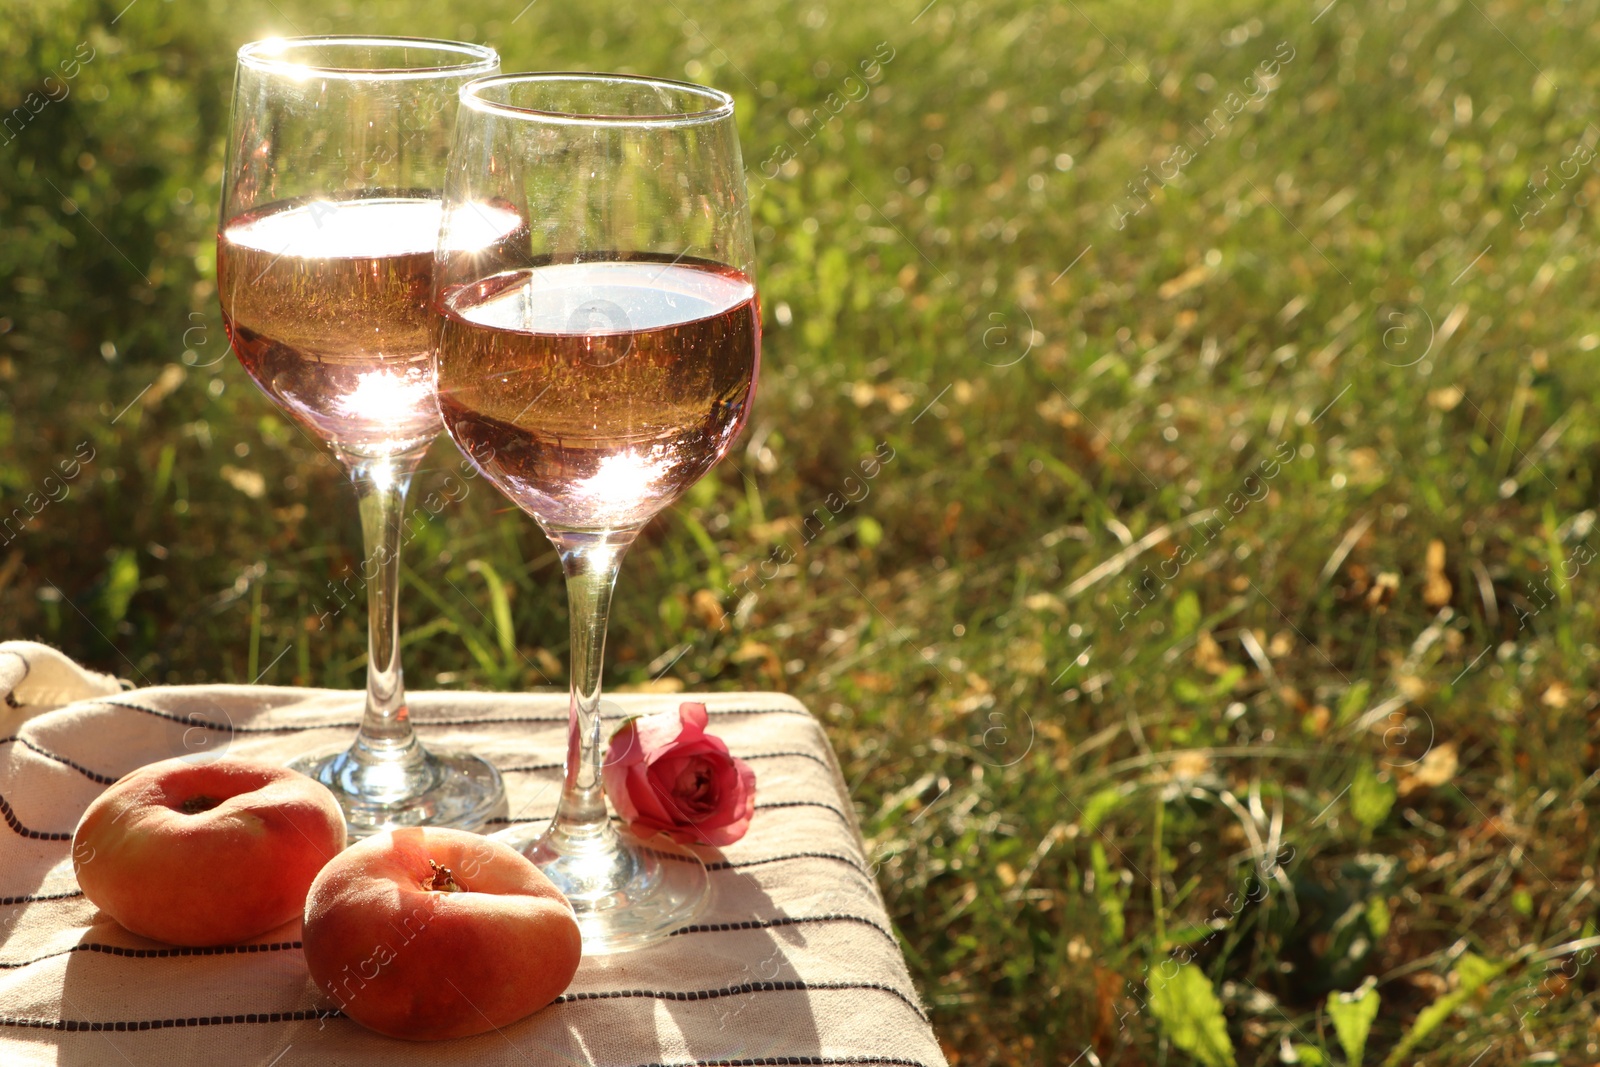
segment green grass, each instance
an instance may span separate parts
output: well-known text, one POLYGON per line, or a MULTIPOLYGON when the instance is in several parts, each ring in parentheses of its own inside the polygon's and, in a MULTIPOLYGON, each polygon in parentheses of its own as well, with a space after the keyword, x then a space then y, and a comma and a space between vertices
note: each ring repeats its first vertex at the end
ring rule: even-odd
MULTIPOLYGON (((1275 5, 969 2, 664 4, 246 2, 236 11, 212 0, 112 2, 24 0, 0 13, 0 104, 8 114, 84 41, 96 57, 0 151, 0 496, 8 513, 81 445, 95 458, 0 554, 3 633, 38 637, 139 683, 237 680, 359 687, 364 664, 360 610, 316 621, 359 556, 354 503, 334 468, 253 389, 228 353, 215 308, 212 241, 233 48, 257 35, 363 30, 491 40, 512 69, 604 68, 693 77, 736 94, 752 182, 767 336, 758 414, 736 454, 650 530, 625 565, 612 628, 610 684, 789 689, 817 710, 840 751, 908 958, 953 1061, 969 1064, 1174 1063, 1345 1061, 1334 1018, 1361 1014, 1334 996, 1373 981, 1380 1002, 1364 1059, 1447 1064, 1589 1063, 1600 1058, 1600 983, 1583 942, 1595 933, 1596 601, 1593 469, 1600 455, 1594 114, 1599 5, 1397 0, 1275 5), (1278 55, 1272 91, 1234 115, 1230 94, 1278 55), (877 58, 865 100, 844 79, 877 58)), ((411 686, 517 688, 563 680, 565 613, 553 556, 530 522, 479 482, 408 544, 404 615, 411 686)), ((440 489, 458 458, 440 442, 415 492, 440 489)))

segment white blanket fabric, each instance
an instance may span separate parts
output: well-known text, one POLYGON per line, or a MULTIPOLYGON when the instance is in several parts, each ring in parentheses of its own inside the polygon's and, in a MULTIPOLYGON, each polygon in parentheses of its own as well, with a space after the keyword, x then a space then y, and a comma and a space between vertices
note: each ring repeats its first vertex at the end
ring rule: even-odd
MULTIPOLYGON (((295 921, 247 945, 218 949, 175 949, 131 935, 81 897, 69 858, 71 833, 90 800, 121 775, 155 760, 210 750, 277 762, 351 737, 360 713, 360 694, 321 690, 214 685, 127 690, 41 644, 0 642, 0 818, 0 1022, 0 1064, 187 1065, 395 1064, 423 1055, 456 1064, 589 1064, 607 1067, 699 1067, 770 1064, 946 1066, 888 922, 833 754, 819 725, 798 701, 773 693, 614 697, 629 714, 657 711, 687 699, 705 701, 712 729, 757 770, 757 813, 746 838, 725 850, 701 850, 712 872, 712 903, 697 923, 659 946, 620 956, 586 959, 562 1000, 506 1030, 437 1046, 419 1046, 378 1036, 339 1016, 306 975, 295 921)), ((514 820, 547 820, 555 807, 566 727, 564 694, 412 693, 411 715, 425 741, 472 749, 502 769, 514 820)))

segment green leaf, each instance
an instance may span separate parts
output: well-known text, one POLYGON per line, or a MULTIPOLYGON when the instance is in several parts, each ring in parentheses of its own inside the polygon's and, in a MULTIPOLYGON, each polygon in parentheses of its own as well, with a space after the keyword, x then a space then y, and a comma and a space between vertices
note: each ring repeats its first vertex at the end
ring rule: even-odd
POLYGON ((702 524, 690 513, 686 511, 677 517, 699 548, 707 564, 707 583, 714 588, 726 585, 726 577, 721 555, 714 540, 702 524))
POLYGON ((1369 979, 1360 989, 1349 993, 1335 992, 1329 996, 1326 1007, 1350 1067, 1359 1067, 1363 1061, 1365 1047, 1370 1029, 1379 1009, 1380 999, 1373 981, 1369 979))
POLYGON ((1458 962, 1453 974, 1468 993, 1475 991, 1503 970, 1505 965, 1496 964, 1472 953, 1466 953, 1458 962))
POLYGON ((1084 803, 1080 816, 1081 829, 1085 832, 1093 832, 1122 802, 1125 796, 1117 786, 1107 786, 1097 791, 1084 803))
POLYGON ((1206 1067, 1233 1067, 1235 1059, 1222 1008, 1209 980, 1199 968, 1189 964, 1179 964, 1176 972, 1169 975, 1162 972, 1173 962, 1169 960, 1159 966, 1148 981, 1150 1010, 1163 1032, 1174 1045, 1188 1053, 1206 1067))
POLYGON ((1210 699, 1217 699, 1231 692, 1244 678, 1247 672, 1245 667, 1236 664, 1225 670, 1223 674, 1219 676, 1210 688, 1208 695, 1210 699))
POLYGON ((1186 590, 1178 597, 1173 610, 1173 636, 1179 639, 1187 637, 1197 629, 1201 616, 1201 609, 1198 597, 1192 590, 1186 590))
POLYGON ((1352 815, 1361 826, 1369 831, 1376 829, 1388 815, 1393 805, 1396 795, 1395 787, 1391 783, 1380 780, 1370 764, 1364 763, 1358 768, 1349 790, 1352 815))
POLYGON ((1366 706, 1370 693, 1370 683, 1364 679, 1350 686, 1340 702, 1335 725, 1342 726, 1353 720, 1366 706))
POLYGON ((1513 909, 1520 915, 1525 918, 1531 917, 1534 909, 1534 903, 1531 893, 1525 888, 1519 888, 1513 892, 1511 901, 1513 909))
POLYGON ((882 526, 874 519, 869 516, 863 516, 858 520, 856 531, 857 538, 861 545, 869 549, 873 548, 881 542, 883 535, 882 526))
MULTIPOLYGON (((716 479, 703 479, 691 486, 686 495, 687 502, 694 507, 707 508, 714 504, 720 488, 716 479)), ((685 509, 682 513, 686 515, 690 513, 685 509)))
POLYGON ((176 455, 176 446, 171 443, 164 445, 160 453, 150 492, 150 499, 157 500, 163 498, 170 483, 174 467, 176 455))
POLYGON ((661 598, 658 603, 658 615, 668 634, 677 634, 682 628, 686 620, 686 612, 683 599, 678 596, 667 596, 661 598))
POLYGON ((514 636, 514 631, 509 596, 505 584, 491 564, 485 560, 475 559, 468 563, 467 568, 470 573, 479 573, 484 577, 489 593, 492 619, 504 669, 510 671, 518 657, 514 636))
POLYGON ((851 279, 851 261, 842 248, 831 245, 819 256, 814 275, 816 285, 811 303, 812 313, 806 317, 802 327, 802 333, 808 343, 814 346, 820 346, 827 342, 834 332, 838 315, 843 305, 843 299, 851 279))
POLYGON ((499 671, 500 665, 495 659, 489 647, 480 640, 469 630, 462 630, 460 636, 469 653, 481 669, 492 675, 499 671))
POLYGON ((1326 1067, 1328 1060, 1322 1050, 1316 1046, 1296 1043, 1291 1046, 1295 1058, 1293 1062, 1309 1067, 1326 1067))
POLYGON ((1384 1067, 1398 1067, 1421 1041, 1455 1012, 1457 1008, 1487 982, 1505 970, 1506 964, 1493 963, 1471 953, 1461 956, 1452 974, 1455 988, 1439 998, 1419 1013, 1411 1028, 1384 1061, 1384 1067))
POLYGON ((101 596, 102 606, 106 619, 113 625, 122 621, 126 616, 131 600, 138 588, 140 576, 136 553, 133 549, 121 549, 112 560, 101 596))
POLYGON ((1381 896, 1373 896, 1367 902, 1365 909, 1365 918, 1369 929, 1374 938, 1380 940, 1386 936, 1391 924, 1391 915, 1385 899, 1381 896))
POLYGON ((1179 947, 1204 941, 1211 936, 1214 932, 1211 926, 1205 923, 1185 923, 1168 930, 1166 944, 1170 947, 1179 947))
POLYGON ((1093 841, 1090 848, 1091 862, 1095 877, 1095 894, 1102 919, 1104 936, 1109 944, 1121 944, 1125 935, 1124 903, 1127 895, 1121 890, 1119 880, 1111 869, 1103 847, 1099 841, 1093 841))

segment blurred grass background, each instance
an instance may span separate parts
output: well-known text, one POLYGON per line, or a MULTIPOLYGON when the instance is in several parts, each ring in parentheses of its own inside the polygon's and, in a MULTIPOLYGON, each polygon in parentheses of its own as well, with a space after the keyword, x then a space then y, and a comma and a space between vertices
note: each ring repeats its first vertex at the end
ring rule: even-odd
MULTIPOLYGON (((906 953, 953 1063, 1495 1063, 1600 1062, 1591 809, 1596 782, 1594 557, 1595 377, 1597 4, 1476 0, 1118 5, 1105 0, 710 3, 422 3, 10 0, 0 23, 0 501, 0 610, 6 636, 37 637, 140 684, 233 680, 359 688, 364 667, 363 611, 337 609, 360 552, 353 498, 333 466, 255 391, 228 352, 215 305, 213 236, 234 49, 249 38, 294 33, 389 32, 491 41, 511 69, 612 69, 704 80, 737 96, 756 215, 767 336, 758 414, 736 453, 650 530, 625 565, 611 632, 611 685, 792 690, 821 714, 844 762, 906 953)), ((555 560, 532 523, 477 481, 408 544, 403 608, 412 688, 564 685, 565 612, 555 560)), ((413 495, 442 491, 458 457, 440 441, 413 495)))

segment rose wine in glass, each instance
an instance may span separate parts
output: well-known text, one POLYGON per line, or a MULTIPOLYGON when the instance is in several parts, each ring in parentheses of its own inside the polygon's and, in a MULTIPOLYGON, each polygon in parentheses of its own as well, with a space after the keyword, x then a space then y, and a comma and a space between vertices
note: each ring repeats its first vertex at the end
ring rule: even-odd
MULTIPOLYGON (((427 447, 441 428, 431 379, 439 319, 432 304, 433 264, 443 210, 437 197, 365 196, 358 198, 270 204, 232 219, 218 240, 218 279, 225 324, 239 360, 268 397, 338 451, 349 455, 406 454, 427 447)), ((483 249, 514 241, 522 222, 511 212, 488 208, 482 217, 486 232, 475 236, 483 249)))
POLYGON ((562 557, 569 598, 572 660, 568 746, 562 795, 549 827, 502 832, 562 888, 577 913, 587 955, 628 950, 663 937, 691 920, 706 898, 709 879, 700 858, 659 838, 643 843, 612 827, 599 773, 606 730, 599 713, 604 642, 611 595, 623 555, 646 523, 680 496, 726 454, 748 418, 759 363, 760 327, 747 202, 731 97, 703 86, 611 75, 551 74, 489 77, 463 88, 436 270, 437 300, 444 321, 436 357, 439 407, 451 437, 493 483, 539 523, 562 557), (529 222, 521 259, 486 260, 458 247, 493 205, 508 206, 529 222))
MULTIPOLYGON (((433 361, 440 320, 434 300, 434 269, 443 217, 442 185, 459 86, 499 68, 494 50, 477 45, 401 38, 317 37, 254 42, 240 51, 218 245, 218 293, 229 338, 241 363, 262 391, 313 438, 325 443, 356 486, 366 547, 358 578, 367 584, 369 644, 365 711, 354 743, 330 752, 309 753, 291 765, 328 785, 342 806, 353 838, 405 824, 480 827, 504 802, 499 772, 477 756, 423 747, 409 720, 400 665, 397 601, 404 501, 411 479, 441 425, 434 396, 433 361)), ((528 240, 521 214, 487 202, 455 227, 452 248, 488 263, 528 240)))
POLYGON ((620 259, 545 266, 501 274, 447 294, 440 350, 439 407, 453 438, 512 500, 546 522, 571 526, 637 527, 677 498, 725 454, 744 422, 752 387, 759 326, 754 286, 742 273, 712 264, 620 259))

